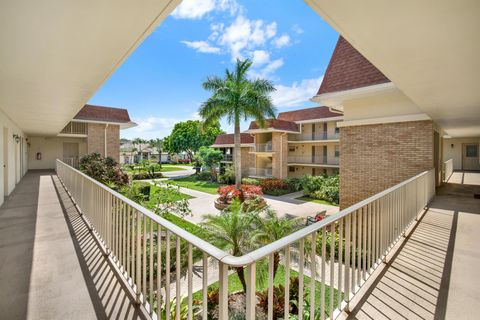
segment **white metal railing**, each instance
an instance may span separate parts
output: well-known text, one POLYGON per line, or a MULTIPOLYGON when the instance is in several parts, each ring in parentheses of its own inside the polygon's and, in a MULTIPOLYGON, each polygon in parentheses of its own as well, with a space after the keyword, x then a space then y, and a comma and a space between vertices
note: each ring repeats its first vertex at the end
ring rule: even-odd
POLYGON ((71 121, 64 127, 60 133, 63 134, 77 134, 86 135, 87 133, 87 123, 79 122, 73 122, 71 121))
POLYGON ((231 154, 224 154, 223 157, 223 161, 233 161, 233 155, 231 154))
POLYGON ((271 178, 272 176, 272 168, 249 168, 249 176, 254 177, 260 177, 271 178))
POLYGON ((321 156, 288 156, 288 163, 310 164, 329 165, 338 165, 339 163, 339 158, 328 158, 321 156))
POLYGON ((63 162, 77 169, 79 168, 79 158, 77 157, 69 157, 67 158, 62 158, 63 162))
POLYGON ((445 161, 443 165, 444 166, 443 171, 443 180, 444 182, 448 181, 451 176, 453 173, 453 159, 448 159, 450 160, 445 161))
POLYGON ((339 134, 335 133, 330 133, 320 132, 312 134, 313 133, 309 132, 307 133, 295 134, 291 134, 289 137, 289 141, 312 141, 333 140, 338 140, 339 138, 339 134))
POLYGON ((255 146, 256 153, 257 152, 271 152, 272 150, 272 142, 269 142, 265 143, 257 143, 255 146))
MULTIPOLYGON (((294 267, 298 275, 298 309, 299 319, 303 319, 303 312, 309 311, 310 315, 317 314, 324 318, 326 313, 333 319, 343 310, 391 249, 430 201, 435 192, 435 177, 433 169, 422 173, 290 235, 240 257, 235 257, 191 234, 62 162, 57 159, 57 174, 94 231, 104 244, 106 251, 116 263, 136 294, 139 302, 144 304, 154 318, 154 312, 163 309, 170 310, 171 304, 170 287, 175 285, 176 301, 181 301, 183 290, 188 310, 187 319, 193 319, 192 273, 194 260, 201 262, 202 283, 201 318, 208 319, 207 297, 208 277, 209 270, 215 270, 219 279, 218 318, 224 320, 228 319, 229 288, 228 284, 229 268, 246 268, 246 319, 255 319, 257 299, 256 293, 257 267, 263 261, 268 262, 268 308, 267 313, 268 319, 273 319, 273 263, 277 253, 283 256, 281 263, 285 271, 284 304, 290 306, 290 274, 294 267), (327 254, 327 241, 318 241, 334 233, 334 241, 330 241, 327 254), (306 299, 310 300, 309 310, 304 310, 303 304, 306 299), (306 285, 304 274, 315 280, 306 285), (212 260, 219 265, 216 269, 210 268, 212 260), (298 263, 292 263, 292 256, 298 257, 298 263), (332 294, 326 295, 326 285, 332 294), (187 277, 182 277, 182 272, 186 273, 187 277)), ((180 319, 180 302, 175 305, 176 318, 180 319)), ((285 320, 290 316, 290 307, 283 309, 285 320)), ((167 312, 166 320, 171 315, 167 312)))

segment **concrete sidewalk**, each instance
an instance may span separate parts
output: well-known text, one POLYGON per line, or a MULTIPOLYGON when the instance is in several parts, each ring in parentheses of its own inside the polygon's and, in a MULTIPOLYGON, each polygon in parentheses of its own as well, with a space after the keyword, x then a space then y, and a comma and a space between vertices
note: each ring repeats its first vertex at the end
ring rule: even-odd
POLYGON ((29 171, 0 209, 0 319, 7 319, 134 319, 143 318, 140 309, 133 303, 91 234, 53 171, 29 171))

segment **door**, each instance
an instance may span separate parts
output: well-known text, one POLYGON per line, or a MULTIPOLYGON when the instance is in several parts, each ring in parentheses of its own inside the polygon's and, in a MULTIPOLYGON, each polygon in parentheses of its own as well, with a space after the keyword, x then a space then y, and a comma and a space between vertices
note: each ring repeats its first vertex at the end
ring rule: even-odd
POLYGON ((78 167, 79 146, 79 143, 64 142, 63 145, 63 161, 69 165, 73 167, 78 167))
POLYGON ((479 148, 478 144, 463 144, 462 161, 462 169, 465 170, 480 170, 479 155, 479 148))
POLYGON ((327 146, 323 146, 323 162, 321 163, 326 164, 327 164, 327 146))

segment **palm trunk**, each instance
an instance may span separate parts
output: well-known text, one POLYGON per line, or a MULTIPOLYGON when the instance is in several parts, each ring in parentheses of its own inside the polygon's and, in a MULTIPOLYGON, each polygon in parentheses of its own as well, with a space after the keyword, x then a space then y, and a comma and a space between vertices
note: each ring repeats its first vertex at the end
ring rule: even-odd
POLYGON ((277 272, 279 266, 280 260, 280 256, 278 252, 275 252, 274 255, 273 273, 273 279, 275 279, 275 276, 277 272))
POLYGON ((244 271, 243 267, 237 267, 236 270, 236 272, 242 285, 244 293, 246 294, 247 290, 246 282, 245 278, 244 271))
POLYGON ((238 115, 235 119, 234 138, 234 154, 235 176, 235 184, 237 189, 241 189, 241 181, 242 177, 241 168, 242 170, 241 161, 241 144, 240 123, 238 115))

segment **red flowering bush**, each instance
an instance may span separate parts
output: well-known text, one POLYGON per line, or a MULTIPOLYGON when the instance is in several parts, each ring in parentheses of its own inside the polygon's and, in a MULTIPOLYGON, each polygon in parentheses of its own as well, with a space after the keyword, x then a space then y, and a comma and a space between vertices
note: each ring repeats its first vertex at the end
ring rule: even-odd
POLYGON ((273 179, 264 179, 260 181, 260 185, 263 191, 268 192, 272 192, 278 190, 289 190, 289 185, 283 181, 285 180, 272 178, 273 179))
POLYGON ((241 189, 237 189, 234 185, 221 186, 223 187, 218 188, 219 201, 225 203, 231 203, 233 199, 240 199, 242 202, 260 197, 263 195, 261 187, 253 185, 241 185, 241 189))

